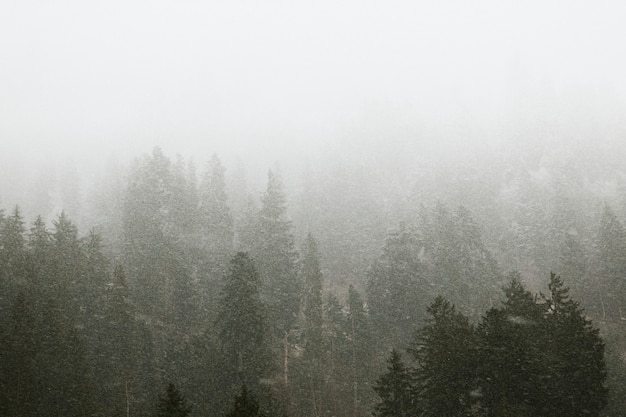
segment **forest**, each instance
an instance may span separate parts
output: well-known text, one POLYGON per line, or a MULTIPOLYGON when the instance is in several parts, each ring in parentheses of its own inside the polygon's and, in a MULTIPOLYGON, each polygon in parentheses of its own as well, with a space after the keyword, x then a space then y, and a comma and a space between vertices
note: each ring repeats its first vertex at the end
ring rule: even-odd
POLYGON ((389 162, 346 162, 302 167, 294 178, 285 176, 278 164, 250 182, 240 171, 227 168, 216 154, 197 161, 168 155, 158 147, 105 176, 86 190, 51 181, 27 192, 24 201, 3 201, 0 216, 0 416, 292 417, 519 416, 626 416, 626 229, 626 180, 618 154, 609 147, 588 152, 528 146, 521 153, 510 147, 501 152, 433 163, 425 160, 389 171, 389 162), (199 175, 193 163, 202 163, 199 175))

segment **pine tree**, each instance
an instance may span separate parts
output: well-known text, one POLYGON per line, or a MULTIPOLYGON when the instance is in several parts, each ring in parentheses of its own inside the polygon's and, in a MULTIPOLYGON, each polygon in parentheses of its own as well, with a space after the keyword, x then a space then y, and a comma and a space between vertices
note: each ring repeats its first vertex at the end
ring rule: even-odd
POLYGON ((373 388, 381 399, 376 405, 374 413, 375 417, 407 417, 416 415, 414 400, 414 390, 412 378, 410 371, 403 363, 400 353, 396 350, 392 349, 391 354, 388 360, 387 372, 380 377, 373 388))
POLYGON ((626 316, 626 312, 622 312, 622 306, 626 298, 626 286, 624 282, 624 276, 626 276, 626 232, 622 224, 609 206, 605 205, 603 211, 596 240, 598 268, 598 288, 604 318, 619 319, 626 316))
POLYGON ((201 183, 200 194, 200 202, 201 222, 204 233, 205 244, 209 253, 219 259, 230 255, 233 245, 234 231, 233 220, 227 200, 224 168, 218 156, 214 154, 209 162, 207 171, 201 183))
POLYGON ((552 273, 549 284, 550 296, 540 298, 533 295, 523 287, 518 274, 513 274, 511 284, 505 289, 506 299, 501 308, 490 310, 478 327, 480 358, 478 385, 481 412, 487 416, 526 415, 545 417, 556 415, 579 416, 598 416, 607 402, 607 391, 605 385, 606 373, 604 361, 604 345, 598 334, 577 303, 569 298, 568 290, 558 276, 552 273))
POLYGON ((600 337, 599 332, 586 317, 578 303, 569 297, 569 289, 565 287, 562 279, 552 272, 549 284, 550 296, 546 300, 548 309, 545 321, 546 342, 543 346, 546 359, 543 369, 546 374, 543 380, 543 392, 548 394, 541 411, 544 416, 562 415, 573 416, 598 416, 607 403, 607 390, 605 386, 606 374, 604 359, 604 344, 600 337))
POLYGON ((320 361, 322 345, 323 315, 322 294, 323 278, 320 266, 319 255, 317 248, 317 244, 311 233, 306 238, 302 253, 301 272, 302 280, 305 286, 304 297, 304 328, 305 354, 314 361, 320 361))
POLYGON ((374 357, 371 342, 371 335, 369 318, 365 309, 365 304, 359 292, 350 284, 348 295, 348 312, 345 330, 348 340, 346 347, 347 361, 350 365, 349 379, 352 392, 352 413, 353 417, 359 414, 361 410, 369 408, 373 399, 370 384, 372 380, 373 360, 374 357))
POLYGON ((420 259, 420 255, 423 245, 416 230, 409 226, 401 225, 399 229, 388 236, 381 255, 372 265, 367 273, 368 282, 367 291, 369 309, 379 346, 385 350, 391 347, 406 346, 420 322, 424 319, 424 313, 431 295, 431 286, 427 268, 420 259))
POLYGON ((476 372, 475 333, 467 318, 456 311, 455 306, 439 295, 427 309, 430 318, 427 325, 418 331, 408 351, 416 362, 415 372, 417 407, 419 415, 426 417, 447 416, 462 416, 469 415, 474 403, 472 395, 475 386, 476 372))
POLYGON ((286 219, 286 204, 281 182, 279 177, 270 170, 268 174, 268 182, 266 191, 262 198, 262 205, 258 219, 258 227, 253 250, 253 256, 257 263, 263 285, 262 294, 269 307, 271 315, 271 320, 275 328, 277 337, 281 337, 289 332, 295 324, 299 310, 301 289, 296 270, 297 253, 295 249, 291 222, 286 219))
POLYGON ((254 389, 258 386, 261 378, 266 376, 271 359, 268 348, 267 332, 266 309, 260 298, 259 291, 259 277, 253 262, 247 253, 239 252, 232 258, 228 275, 220 299, 217 325, 223 354, 226 360, 225 381, 230 379, 230 386, 239 386, 243 384, 254 389))
POLYGON ((489 310, 478 327, 480 360, 479 375, 479 383, 482 394, 481 404, 487 416, 515 415, 515 413, 531 413, 533 400, 541 395, 539 390, 542 367, 539 357, 543 342, 541 326, 543 321, 545 307, 539 303, 537 298, 523 287, 519 273, 513 271, 510 275, 510 285, 504 289, 506 298, 501 308, 489 310))
POLYGON ((191 412, 192 408, 187 403, 184 396, 179 391, 171 381, 167 387, 165 394, 158 399, 157 410, 155 417, 187 417, 191 412))
POLYGON ((16 206, 11 215, 5 218, 0 224, 0 312, 9 306, 13 299, 16 295, 15 291, 19 288, 24 289, 30 277, 30 267, 26 250, 24 222, 19 208, 16 206))

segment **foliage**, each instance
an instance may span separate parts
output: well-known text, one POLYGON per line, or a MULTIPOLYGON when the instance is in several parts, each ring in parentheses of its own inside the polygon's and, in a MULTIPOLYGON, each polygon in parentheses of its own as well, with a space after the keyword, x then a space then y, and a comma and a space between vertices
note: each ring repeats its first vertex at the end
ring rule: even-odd
POLYGON ((184 397, 175 386, 174 384, 170 382, 167 387, 164 395, 159 398, 157 406, 157 411, 155 417, 185 417, 189 415, 192 409, 191 406, 187 405, 186 401, 184 397))
POLYGON ((410 372, 402 361, 401 355, 397 350, 393 349, 388 360, 387 372, 379 378, 373 388, 380 398, 380 402, 376 404, 374 414, 377 417, 408 417, 416 414, 413 387, 413 380, 410 372))

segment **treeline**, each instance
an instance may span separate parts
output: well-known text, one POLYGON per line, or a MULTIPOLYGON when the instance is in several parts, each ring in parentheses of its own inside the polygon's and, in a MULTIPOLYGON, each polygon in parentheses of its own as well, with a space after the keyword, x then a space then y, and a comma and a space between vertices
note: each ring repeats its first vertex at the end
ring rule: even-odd
MULTIPOLYGON (((235 211, 230 208, 223 165, 214 156, 198 180, 193 166, 180 159, 173 162, 158 149, 134 162, 119 192, 101 203, 110 211, 97 229, 80 238, 77 228, 63 212, 49 226, 40 218, 27 227, 18 208, 1 216, 0 235, 2 341, 2 415, 152 415, 158 398, 170 380, 185 395, 194 415, 223 416, 232 410, 234 398, 256 398, 260 414, 297 416, 368 415, 378 399, 371 385, 383 373, 389 349, 407 347, 415 333, 430 323, 427 307, 441 294, 473 323, 481 322, 484 311, 500 306, 501 289, 508 283, 482 238, 482 231, 467 208, 450 209, 443 203, 418 208, 408 221, 389 233, 378 256, 362 250, 359 256, 367 259, 368 267, 343 258, 355 248, 372 247, 368 230, 380 229, 365 206, 356 205, 353 213, 338 211, 339 223, 320 223, 316 210, 322 205, 332 211, 330 196, 309 199, 311 233, 297 243, 295 230, 287 214, 287 202, 279 174, 270 170, 261 200, 252 199, 235 211), (353 270, 339 279, 328 271, 353 270), (332 255, 319 243, 334 241, 332 255), (337 230, 354 230, 343 237, 337 230)), ((619 273, 626 266, 620 246, 626 249, 626 237, 620 222, 607 205, 591 258, 588 242, 579 242, 574 233, 565 233, 571 250, 558 261, 574 290, 590 294, 582 301, 595 318, 619 321, 624 295, 619 273)), ((618 351, 609 349, 612 396, 619 399, 620 361, 618 351)), ((358 203, 355 193, 336 197, 358 203)), ((610 334, 622 335, 617 327, 610 334)))
POLYGON ((381 399, 374 409, 376 417, 421 416, 552 416, 556 415, 579 416, 599 416, 607 403, 606 374, 604 359, 604 345, 598 331, 585 316, 577 302, 571 300, 561 278, 551 274, 548 296, 534 296, 522 286, 518 274, 513 274, 510 284, 504 289, 505 297, 501 307, 490 309, 475 326, 444 297, 437 297, 428 308, 429 318, 427 324, 416 332, 407 350, 412 361, 406 366, 397 350, 392 350, 388 363, 388 369, 379 379, 374 387, 381 399))

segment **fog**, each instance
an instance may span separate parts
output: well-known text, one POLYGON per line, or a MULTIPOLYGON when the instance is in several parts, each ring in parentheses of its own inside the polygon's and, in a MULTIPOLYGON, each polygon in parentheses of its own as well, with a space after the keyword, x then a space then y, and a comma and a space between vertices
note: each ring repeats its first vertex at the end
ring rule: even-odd
POLYGON ((0 8, 0 318, 0 415, 166 415, 165 386, 180 415, 224 417, 248 387, 260 404, 248 406, 254 416, 322 416, 475 415, 622 415, 626 405, 626 315, 626 120, 626 4, 620 1, 279 1, 102 1, 6 1, 0 8), (400 397, 384 385, 400 377, 400 397), (404 411, 385 402, 404 397, 404 411), (185 394, 191 409, 177 395, 185 394))
POLYGON ((254 156, 268 161, 336 149, 338 143, 356 147, 364 141, 389 146, 389 140, 413 143, 426 142, 434 130, 455 133, 449 141, 494 140, 510 133, 517 126, 556 120, 567 134, 567 124, 616 124, 624 109, 626 59, 621 52, 625 31, 626 6, 617 1, 529 2, 504 1, 384 2, 246 2, 157 1, 110 2, 95 5, 89 2, 9 2, 0 17, 0 98, 1 108, 0 131, 3 159, 34 161, 51 158, 76 161, 111 154, 138 154, 158 145, 170 153, 254 156), (488 132, 475 139, 468 131, 488 132))

